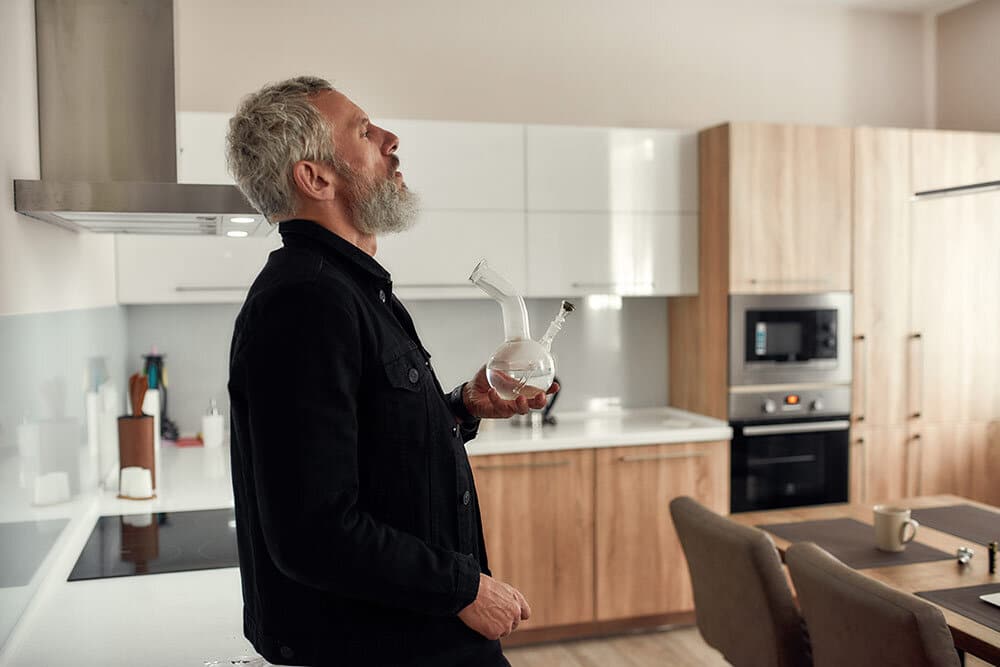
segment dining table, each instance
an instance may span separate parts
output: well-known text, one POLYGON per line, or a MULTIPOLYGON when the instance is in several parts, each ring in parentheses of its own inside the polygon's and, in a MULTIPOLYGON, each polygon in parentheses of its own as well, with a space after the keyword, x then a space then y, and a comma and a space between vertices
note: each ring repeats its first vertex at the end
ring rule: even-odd
MULTIPOLYGON (((922 522, 908 548, 915 544, 928 553, 939 551, 951 557, 944 559, 885 564, 892 554, 875 555, 875 567, 870 562, 856 570, 899 591, 915 594, 937 591, 995 584, 1000 591, 1000 574, 990 574, 988 552, 984 537, 992 529, 982 530, 987 526, 1000 526, 1000 508, 954 495, 936 495, 907 498, 891 502, 892 507, 910 508, 918 522, 922 510, 934 510, 932 526, 922 522), (973 557, 965 565, 959 562, 957 554, 961 547, 973 549, 973 557), (961 514, 948 513, 958 506, 991 512, 986 514, 965 509, 965 521, 958 520, 961 514)), ((833 504, 731 514, 729 518, 741 524, 760 528, 770 535, 784 561, 784 551, 792 542, 807 541, 821 542, 825 538, 823 526, 841 526, 849 519, 871 526, 873 522, 873 504, 833 504), (818 539, 795 539, 804 533, 808 534, 810 527, 817 531, 818 539), (790 540, 781 535, 796 536, 790 540)), ((993 664, 1000 665, 1000 631, 941 604, 934 604, 942 611, 950 629, 957 649, 993 664)), ((985 614, 994 614, 1000 621, 1000 610, 981 602, 985 614)), ((873 556, 875 535, 873 527, 870 536, 873 556)), ((988 541, 1000 540, 999 533, 988 541)))

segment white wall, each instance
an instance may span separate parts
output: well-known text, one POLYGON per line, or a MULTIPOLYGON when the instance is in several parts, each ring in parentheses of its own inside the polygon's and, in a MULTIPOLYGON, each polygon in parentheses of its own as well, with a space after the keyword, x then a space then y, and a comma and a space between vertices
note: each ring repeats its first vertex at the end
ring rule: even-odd
POLYGON ((423 0, 417 3, 394 0, 295 0, 175 0, 177 108, 194 111, 231 111, 240 97, 268 81, 306 72, 327 76, 376 117, 388 117, 633 126, 702 127, 729 120, 758 120, 845 125, 929 126, 924 109, 924 39, 920 15, 873 12, 777 0, 543 0, 423 0))
POLYGON ((37 179, 39 175, 39 157, 34 9, 33 0, 3 0, 0 4, 0 152, 0 315, 65 310, 115 304, 113 240, 110 236, 79 234, 21 216, 14 212, 13 179, 37 179))
POLYGON ((937 127, 942 129, 971 130, 1000 132, 1000 29, 1000 0, 980 0, 943 14, 937 18, 937 102, 938 112, 937 127))

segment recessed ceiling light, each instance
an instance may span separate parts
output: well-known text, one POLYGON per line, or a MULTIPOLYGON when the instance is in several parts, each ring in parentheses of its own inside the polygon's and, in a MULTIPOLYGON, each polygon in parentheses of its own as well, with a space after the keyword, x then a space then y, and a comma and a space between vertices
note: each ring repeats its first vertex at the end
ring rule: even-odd
POLYGON ((230 237, 241 238, 248 236, 248 232, 241 230, 231 230, 226 232, 226 235, 230 237))
POLYGON ((236 223, 246 224, 255 222, 255 218, 251 217, 232 217, 229 222, 236 223))

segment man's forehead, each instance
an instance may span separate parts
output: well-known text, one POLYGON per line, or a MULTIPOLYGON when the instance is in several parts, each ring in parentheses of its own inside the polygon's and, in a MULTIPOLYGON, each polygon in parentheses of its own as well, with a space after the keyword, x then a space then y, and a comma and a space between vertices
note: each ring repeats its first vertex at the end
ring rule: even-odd
POLYGON ((315 95, 312 101, 317 108, 337 125, 346 123, 355 124, 367 119, 367 114, 358 106, 346 96, 337 91, 324 91, 315 95))

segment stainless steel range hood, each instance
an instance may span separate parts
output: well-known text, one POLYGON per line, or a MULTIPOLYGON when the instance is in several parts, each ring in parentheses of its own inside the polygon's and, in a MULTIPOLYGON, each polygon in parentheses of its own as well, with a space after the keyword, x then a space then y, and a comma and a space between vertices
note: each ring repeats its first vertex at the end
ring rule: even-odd
POLYGON ((174 91, 173 0, 35 0, 36 24, 41 179, 14 181, 15 210, 24 215, 79 231, 150 234, 226 234, 267 235, 273 229, 249 204, 235 185, 178 184, 176 169, 176 118, 174 91))

